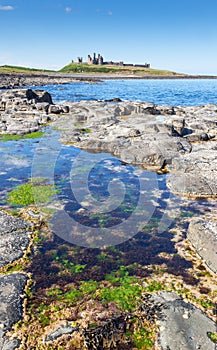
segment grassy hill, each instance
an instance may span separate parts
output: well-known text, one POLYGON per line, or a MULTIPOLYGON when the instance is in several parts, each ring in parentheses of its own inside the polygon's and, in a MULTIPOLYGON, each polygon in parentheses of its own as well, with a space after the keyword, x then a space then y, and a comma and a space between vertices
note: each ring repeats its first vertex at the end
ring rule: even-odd
POLYGON ((58 71, 46 70, 31 68, 15 66, 3 65, 5 66, 0 66, 0 73, 27 73, 31 74, 38 73, 54 73, 59 74, 57 73, 72 74, 80 73, 93 74, 114 74, 121 75, 150 76, 181 76, 182 74, 166 70, 162 70, 150 68, 144 68, 129 66, 124 66, 102 65, 103 66, 97 65, 89 65, 86 63, 79 64, 77 63, 70 63, 58 71))
POLYGON ((89 65, 85 63, 80 64, 76 63, 70 63, 61 69, 59 72, 66 73, 92 73, 113 74, 134 75, 142 75, 140 76, 147 75, 155 75, 157 76, 162 75, 167 76, 182 75, 180 74, 166 70, 162 70, 150 68, 144 68, 129 66, 121 66, 105 65, 101 66, 97 65, 89 65))
POLYGON ((33 68, 21 67, 17 66, 3 65, 4 66, 0 66, 0 72, 3 73, 37 73, 48 72, 52 72, 54 71, 38 69, 33 68))

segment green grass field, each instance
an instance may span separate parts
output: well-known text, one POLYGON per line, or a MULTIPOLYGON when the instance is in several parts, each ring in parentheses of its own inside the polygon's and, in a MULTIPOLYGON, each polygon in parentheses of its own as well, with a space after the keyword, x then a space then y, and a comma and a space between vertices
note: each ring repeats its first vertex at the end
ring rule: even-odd
POLYGON ((58 71, 45 70, 32 68, 5 65, 0 67, 0 73, 28 73, 32 74, 41 73, 61 73, 68 74, 84 73, 92 75, 95 73, 98 74, 111 74, 124 75, 147 76, 176 76, 183 75, 178 73, 166 70, 162 70, 150 68, 144 68, 129 66, 119 66, 105 65, 101 66, 97 65, 89 65, 86 63, 79 64, 77 63, 70 63, 58 71))
POLYGON ((0 72, 3 73, 35 73, 52 72, 54 72, 50 70, 46 70, 31 68, 15 66, 3 65, 5 66, 0 66, 0 72))
POLYGON ((166 70, 162 70, 150 68, 144 68, 129 66, 121 66, 105 65, 101 66, 95 65, 89 65, 85 63, 80 64, 76 63, 70 63, 61 69, 60 72, 65 73, 91 73, 113 74, 134 75, 164 75, 169 76, 180 75, 180 74, 170 71, 166 70))

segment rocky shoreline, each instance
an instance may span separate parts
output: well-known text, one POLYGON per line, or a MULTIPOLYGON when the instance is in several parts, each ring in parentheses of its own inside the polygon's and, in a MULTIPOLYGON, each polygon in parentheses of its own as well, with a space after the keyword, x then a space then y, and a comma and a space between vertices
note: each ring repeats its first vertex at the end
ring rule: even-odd
POLYGON ((35 72, 27 73, 0 73, 0 89, 11 89, 23 87, 28 86, 41 86, 49 84, 65 84, 78 81, 83 82, 96 83, 102 80, 106 80, 113 79, 111 80, 130 79, 173 79, 217 79, 217 76, 188 75, 182 74, 173 75, 169 76, 153 75, 146 75, 142 76, 117 74, 107 74, 97 73, 93 74, 79 73, 74 74, 68 73, 39 73, 35 72))
MULTIPOLYGON (((94 152, 109 152, 120 158, 123 162, 135 165, 161 174, 170 172, 169 188, 173 193, 189 198, 215 200, 217 196, 217 186, 216 182, 217 168, 217 105, 210 105, 195 107, 184 107, 158 106, 150 103, 130 102, 114 102, 95 101, 69 102, 65 105, 58 105, 54 104, 50 95, 44 90, 17 89, 8 91, 0 90, 0 135, 18 134, 22 135, 41 130, 48 124, 60 131, 61 142, 94 152)), ((13 217, 6 212, 0 211, 0 265, 2 273, 0 279, 0 346, 1 350, 26 349, 16 332, 11 336, 13 327, 23 316, 23 295, 29 276, 25 273, 16 271, 5 274, 5 269, 24 258, 30 246, 34 232, 34 225, 21 219, 13 217)), ((201 349, 214 350, 216 345, 208 338, 207 334, 216 332, 215 322, 188 301, 184 300, 176 293, 165 291, 152 294, 151 299, 152 308, 159 306, 160 313, 156 316, 159 332, 156 349, 185 350, 201 349)), ((216 275, 217 269, 217 229, 215 212, 208 216, 203 214, 189 220, 190 224, 186 233, 188 239, 198 254, 198 258, 216 275)), ((79 339, 85 335, 86 346, 79 349, 93 349, 92 345, 88 345, 87 341, 97 341, 98 337, 97 329, 91 333, 85 327, 80 334, 78 327, 67 320, 48 329, 44 335, 44 342, 51 344, 60 338, 79 334, 79 339)), ((107 341, 116 345, 118 338, 109 338, 106 332, 107 341)), ((145 312, 151 309, 144 303, 145 312)), ((117 321, 113 321, 118 330, 117 321)), ((102 349, 100 344, 96 349, 102 349)), ((99 330, 106 329, 105 325, 99 330)), ((122 325, 126 322, 121 319, 122 325)))
POLYGON ((26 86, 41 86, 51 84, 66 84, 72 82, 78 81, 91 82, 95 82, 99 81, 99 78, 86 76, 75 77, 77 76, 75 75, 58 74, 52 73, 31 73, 27 74, 19 73, 0 73, 0 89, 11 89, 18 88, 26 86))

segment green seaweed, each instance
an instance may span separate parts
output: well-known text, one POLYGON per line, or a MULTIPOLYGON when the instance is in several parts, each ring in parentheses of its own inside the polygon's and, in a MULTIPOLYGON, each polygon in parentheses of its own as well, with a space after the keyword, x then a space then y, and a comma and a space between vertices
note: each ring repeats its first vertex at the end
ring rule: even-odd
POLYGON ((147 349, 145 350, 151 349, 154 344, 153 345, 152 336, 153 336, 152 332, 147 331, 145 328, 139 328, 139 329, 135 331, 132 337, 135 345, 137 349, 147 349))
POLYGON ((145 291, 151 293, 149 292, 159 291, 164 289, 164 286, 160 283, 156 281, 152 281, 146 288, 145 286, 145 291))
POLYGON ((119 284, 119 286, 112 286, 109 288, 102 288, 100 292, 100 299, 109 302, 114 302, 118 304, 122 308, 126 311, 130 311, 136 308, 141 301, 142 293, 142 286, 138 282, 138 281, 135 277, 129 276, 129 273, 125 267, 121 266, 119 270, 110 274, 106 276, 106 280, 107 280, 112 284, 119 284))
POLYGON ((39 182, 37 186, 37 182, 32 180, 32 181, 22 185, 17 186, 15 189, 10 192, 9 191, 8 197, 7 199, 9 203, 15 206, 27 206, 35 203, 47 203, 50 201, 51 197, 55 195, 57 192, 53 185, 42 183, 38 180, 39 182))
POLYGON ((213 333, 214 332, 208 332, 207 334, 210 340, 216 344, 217 344, 217 332, 213 333))
POLYGON ((70 291, 66 293, 65 293, 64 297, 64 301, 68 302, 69 303, 74 303, 76 302, 78 298, 82 296, 82 292, 80 290, 74 289, 70 291))
POLYGON ((36 132, 34 132, 27 134, 19 135, 15 134, 1 134, 0 137, 0 141, 4 142, 11 141, 16 141, 24 139, 33 139, 42 137, 44 133, 40 131, 36 132))

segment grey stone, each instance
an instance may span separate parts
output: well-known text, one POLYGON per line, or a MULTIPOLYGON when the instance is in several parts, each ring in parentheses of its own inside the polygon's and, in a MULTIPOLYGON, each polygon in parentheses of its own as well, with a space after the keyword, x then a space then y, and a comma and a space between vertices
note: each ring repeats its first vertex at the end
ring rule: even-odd
POLYGON ((93 101, 69 102, 70 112, 68 116, 62 116, 53 124, 62 131, 61 137, 63 142, 72 142, 80 148, 92 151, 109 152, 126 162, 135 164, 154 171, 169 171, 171 174, 168 184, 171 190, 176 194, 196 198, 215 198, 217 194, 217 185, 216 181, 217 175, 217 109, 215 105, 183 107, 157 106, 152 104, 137 102, 122 102, 115 104, 93 101), (91 133, 81 133, 82 127, 91 129, 91 133), (80 129, 74 125, 81 123, 80 129))
POLYGON ((0 211, 0 234, 5 234, 10 233, 14 231, 26 229, 30 227, 30 224, 19 218, 18 218, 11 216, 5 212, 4 211, 0 211))
POLYGON ((20 135, 40 130, 47 122, 55 119, 55 114, 59 114, 64 108, 66 114, 69 109, 69 106, 57 106, 53 104, 51 96, 49 93, 43 90, 21 89, 17 89, 13 90, 5 91, 0 91, 0 133, 5 134, 20 134, 20 135), (48 112, 52 115, 44 117, 48 112))
POLYGON ((168 167, 171 173, 168 185, 172 191, 180 195, 186 195, 190 197, 197 198, 216 198, 217 194, 217 184, 216 180, 217 176, 217 142, 213 140, 205 142, 200 142, 192 145, 192 151, 188 154, 186 153, 182 156, 174 157, 168 167))
POLYGON ((6 350, 12 350, 17 348, 20 344, 20 339, 10 339, 6 334, 7 331, 11 329, 13 325, 23 318, 23 310, 22 306, 24 289, 27 282, 27 275, 20 273, 7 274, 9 275, 0 276, 0 323, 1 327, 0 332, 0 348, 6 350))
POLYGON ((69 106, 61 106, 62 112, 65 113, 69 113, 69 109, 70 111, 69 106))
POLYGON ((209 220, 205 220, 198 218, 193 218, 190 223, 187 234, 187 237, 190 241, 198 253, 205 262, 208 267, 214 272, 217 273, 217 223, 209 220))
POLYGON ((48 335, 46 336, 45 341, 46 342, 54 341, 60 337, 65 334, 71 334, 76 331, 79 331, 79 329, 78 327, 74 327, 70 326, 67 322, 67 324, 59 327, 48 335))
POLYGON ((183 132, 185 127, 185 119, 180 118, 178 119, 173 119, 172 122, 172 135, 175 136, 183 136, 183 132))
POLYGON ((174 293, 166 292, 160 292, 160 293, 152 295, 150 302, 157 305, 161 304, 161 310, 159 320, 159 343, 162 350, 194 350, 198 349, 215 350, 215 345, 208 337, 207 332, 216 332, 216 324, 199 309, 193 305, 185 302, 182 298, 174 293))
POLYGON ((59 106, 55 105, 50 105, 48 109, 48 113, 51 114, 49 113, 60 114, 61 112, 61 108, 59 106))
POLYGON ((33 99, 38 102, 41 103, 41 102, 45 102, 49 104, 53 104, 52 98, 50 94, 47 92, 43 90, 35 90, 27 89, 25 92, 28 100, 33 100, 33 99))
POLYGON ((49 103, 45 102, 38 102, 36 105, 36 109, 40 111, 46 112, 47 114, 49 107, 49 103))
POLYGON ((21 343, 20 339, 9 339, 11 338, 4 336, 6 337, 1 338, 1 333, 0 336, 0 349, 3 350, 14 350, 19 348, 21 343))
POLYGON ((29 224, 20 219, 15 218, 1 211, 0 212, 0 268, 22 257, 29 244, 31 235, 31 229, 29 224))

